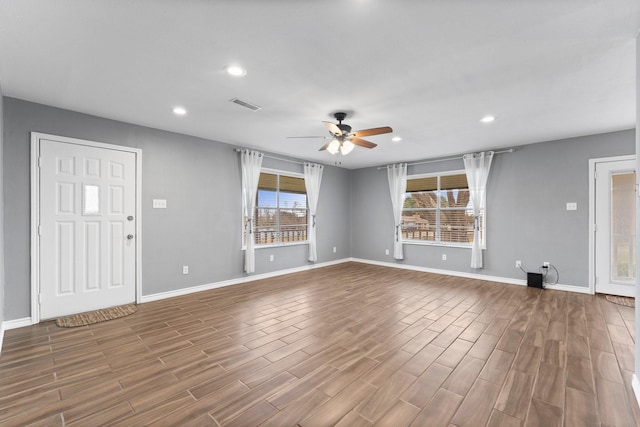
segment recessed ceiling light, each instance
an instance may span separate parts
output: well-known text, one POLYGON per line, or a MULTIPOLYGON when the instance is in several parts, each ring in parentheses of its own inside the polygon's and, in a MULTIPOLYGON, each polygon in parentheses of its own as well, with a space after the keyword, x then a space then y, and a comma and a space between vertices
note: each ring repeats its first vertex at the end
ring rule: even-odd
POLYGON ((232 65, 227 67, 226 68, 226 72, 230 75, 236 77, 241 77, 246 75, 247 73, 246 69, 240 66, 236 65, 232 65))
POLYGON ((402 141, 402 138, 398 136, 396 136, 392 138, 392 142, 398 142, 402 141))
POLYGON ((173 108, 173 112, 175 115, 182 116, 186 114, 187 112, 185 108, 183 107, 179 107, 179 106, 173 108))
POLYGON ((491 115, 486 115, 488 116, 484 116, 480 121, 483 123, 487 124, 493 122, 495 119, 495 117, 491 115))

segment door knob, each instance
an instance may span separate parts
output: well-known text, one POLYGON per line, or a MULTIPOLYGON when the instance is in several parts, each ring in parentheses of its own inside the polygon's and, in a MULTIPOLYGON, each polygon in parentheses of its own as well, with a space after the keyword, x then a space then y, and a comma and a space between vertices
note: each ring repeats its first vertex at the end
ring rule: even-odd
POLYGON ((128 234, 127 237, 128 240, 130 240, 134 238, 134 235, 132 234, 128 234))

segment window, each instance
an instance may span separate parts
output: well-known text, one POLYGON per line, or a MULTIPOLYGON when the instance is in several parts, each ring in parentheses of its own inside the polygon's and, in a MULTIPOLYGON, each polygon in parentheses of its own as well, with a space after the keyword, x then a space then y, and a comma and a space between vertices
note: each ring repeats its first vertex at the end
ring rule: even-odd
MULTIPOLYGON (((453 172, 445 174, 408 177, 402 216, 402 236, 404 241, 408 243, 417 242, 462 246, 471 246, 473 239, 474 218, 466 176, 465 172, 453 172)), ((483 209, 480 214, 480 227, 481 245, 484 245, 485 213, 483 209)))
MULTIPOLYGON (((304 178, 275 172, 262 172, 260 176, 256 200, 256 207, 253 214, 254 228, 254 237, 256 245, 268 245, 307 241, 307 199, 304 178)), ((246 230, 243 239, 243 247, 246 242, 246 230)), ((247 219, 243 218, 243 225, 247 219)))

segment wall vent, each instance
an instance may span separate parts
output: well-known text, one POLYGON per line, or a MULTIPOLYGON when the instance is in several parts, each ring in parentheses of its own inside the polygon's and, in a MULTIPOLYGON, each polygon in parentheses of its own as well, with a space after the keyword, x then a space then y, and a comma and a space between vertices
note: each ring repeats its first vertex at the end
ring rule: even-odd
POLYGON ((237 98, 234 98, 229 101, 231 102, 249 109, 253 111, 256 111, 261 109, 261 107, 257 105, 241 100, 237 98))

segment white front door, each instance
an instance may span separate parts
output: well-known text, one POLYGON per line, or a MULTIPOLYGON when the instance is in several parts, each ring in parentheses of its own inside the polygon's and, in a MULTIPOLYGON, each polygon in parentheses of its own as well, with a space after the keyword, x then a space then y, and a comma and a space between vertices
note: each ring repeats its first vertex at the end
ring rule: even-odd
POLYGON ((39 237, 40 319, 46 319, 134 302, 136 298, 136 153, 76 144, 60 140, 39 138, 39 237))
POLYGON ((635 296, 636 258, 635 254, 636 240, 636 196, 635 187, 636 183, 635 160, 620 160, 607 162, 597 162, 595 168, 595 292, 625 296, 635 296))

